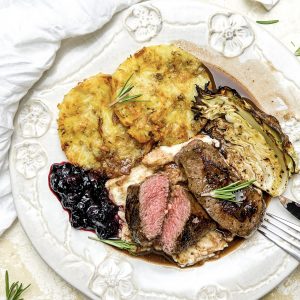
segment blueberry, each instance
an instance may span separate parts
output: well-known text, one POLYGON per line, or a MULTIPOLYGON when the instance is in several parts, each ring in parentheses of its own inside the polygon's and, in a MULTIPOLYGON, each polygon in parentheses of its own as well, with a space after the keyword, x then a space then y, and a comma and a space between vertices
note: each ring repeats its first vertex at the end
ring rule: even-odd
POLYGON ((108 223, 107 223, 105 227, 101 226, 96 227, 96 234, 100 237, 98 238, 106 239, 117 236, 119 228, 119 225, 117 221, 112 221, 108 223))
POLYGON ((100 222, 100 223, 104 221, 104 217, 101 210, 99 206, 95 205, 93 205, 89 207, 86 212, 87 213, 87 217, 91 220, 92 220, 92 222, 96 224, 96 222, 100 222))
POLYGON ((68 165, 63 165, 62 169, 61 170, 61 174, 64 178, 65 176, 66 178, 67 174, 68 176, 71 170, 68 165))
POLYGON ((51 187, 54 192, 58 192, 58 185, 59 179, 57 175, 53 173, 52 173, 49 178, 50 184, 51 187))
POLYGON ((107 222, 106 230, 107 234, 109 237, 113 237, 117 236, 119 229, 119 223, 118 221, 114 219, 114 220, 108 223, 107 222))
POLYGON ((82 181, 80 175, 70 175, 66 177, 66 183, 72 188, 78 188, 76 187, 82 183, 82 181))
POLYGON ((78 175, 68 175, 62 180, 62 184, 64 187, 65 191, 70 192, 77 192, 81 190, 82 190, 83 186, 82 185, 82 181, 80 176, 78 175))
POLYGON ((79 228, 78 229, 83 227, 82 217, 81 215, 74 212, 71 215, 70 221, 72 226, 75 228, 79 228))
POLYGON ((66 188, 65 180, 63 179, 59 179, 61 180, 58 180, 56 188, 58 193, 64 193, 65 190, 66 192, 67 186, 66 188))
POLYGON ((107 232, 106 227, 104 225, 100 224, 100 225, 96 227, 96 234, 97 234, 99 238, 104 239, 106 239, 110 237, 108 233, 107 232))
POLYGON ((72 174, 75 175, 80 175, 81 177, 82 173, 83 172, 79 169, 81 168, 76 167, 73 166, 72 170, 72 174))
POLYGON ((77 204, 79 200, 79 198, 77 194, 63 194, 61 195, 62 199, 62 203, 64 207, 65 208, 69 209, 73 209, 77 204))
POLYGON ((100 205, 101 209, 101 213, 104 217, 106 220, 111 219, 113 219, 116 214, 118 210, 118 207, 113 205, 108 202, 104 202, 102 201, 100 205))
POLYGON ((85 214, 81 216, 81 221, 83 225, 82 224, 82 228, 89 230, 93 230, 95 226, 90 221, 87 217, 86 214, 85 214))
POLYGON ((85 208, 85 203, 84 203, 80 201, 80 202, 77 203, 76 207, 81 210, 84 210, 85 208))
POLYGON ((61 165, 59 164, 53 164, 51 168, 51 172, 57 174, 57 175, 61 175, 61 165))
POLYGON ((92 199, 91 194, 89 190, 86 190, 83 195, 81 201, 84 202, 91 201, 92 199))
POLYGON ((90 187, 91 189, 92 184, 88 177, 86 176, 83 177, 83 182, 82 184, 85 190, 89 189, 90 187))
POLYGON ((71 207, 69 207, 68 201, 66 197, 63 195, 60 196, 61 198, 60 197, 61 203, 63 207, 63 208, 67 209, 71 209, 71 207))

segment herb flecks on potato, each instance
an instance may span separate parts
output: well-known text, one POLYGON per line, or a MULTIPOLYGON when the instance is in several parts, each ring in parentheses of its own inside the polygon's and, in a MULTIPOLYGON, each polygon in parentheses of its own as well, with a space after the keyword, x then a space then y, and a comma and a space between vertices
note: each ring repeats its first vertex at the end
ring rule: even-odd
POLYGON ((211 80, 206 69, 199 59, 188 53, 173 45, 161 45, 157 46, 145 47, 126 60, 121 64, 113 75, 116 83, 115 94, 114 98, 116 98, 130 77, 130 86, 134 87, 129 91, 128 96, 141 95, 136 99, 139 101, 117 103, 112 107, 124 126, 128 127, 128 133, 140 143, 157 143, 160 145, 172 145, 186 141, 197 134, 201 128, 201 122, 194 120, 194 116, 191 110, 196 92, 195 87, 196 84, 202 87, 211 80))

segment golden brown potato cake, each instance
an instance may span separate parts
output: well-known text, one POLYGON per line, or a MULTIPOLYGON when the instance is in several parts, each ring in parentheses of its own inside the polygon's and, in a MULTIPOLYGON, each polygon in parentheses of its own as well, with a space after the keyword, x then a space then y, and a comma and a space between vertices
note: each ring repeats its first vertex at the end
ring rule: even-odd
POLYGON ((98 74, 80 83, 67 94, 65 96, 63 101, 59 106, 58 130, 62 149, 65 153, 69 161, 84 168, 104 172, 110 177, 114 177, 124 174, 128 174, 131 168, 143 155, 144 151, 142 146, 127 134, 126 129, 119 121, 109 106, 112 95, 112 79, 110 75, 98 74))
POLYGON ((199 59, 174 45, 161 45, 157 46, 145 47, 126 60, 121 64, 112 76, 116 81, 114 100, 128 79, 131 75, 130 83, 134 86, 128 95, 142 95, 135 100, 146 102, 129 102, 117 103, 113 105, 115 112, 124 126, 128 127, 128 133, 141 143, 156 142, 161 145, 171 145, 183 142, 196 135, 199 131, 202 123, 194 120, 193 112, 191 111, 192 103, 196 94, 195 83, 202 87, 211 80, 208 72, 199 59))

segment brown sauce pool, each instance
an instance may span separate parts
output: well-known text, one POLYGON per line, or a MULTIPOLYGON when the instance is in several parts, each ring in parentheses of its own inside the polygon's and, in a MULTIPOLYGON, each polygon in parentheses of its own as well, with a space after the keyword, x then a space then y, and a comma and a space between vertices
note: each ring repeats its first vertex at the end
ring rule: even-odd
MULTIPOLYGON (((150 252, 145 254, 135 256, 147 262, 172 267, 179 268, 175 262, 170 258, 157 252, 150 252)), ((191 266, 185 267, 186 268, 191 268, 198 267, 202 265, 206 262, 209 261, 216 260, 232 252, 240 246, 245 239, 240 237, 235 237, 229 244, 228 242, 228 247, 221 251, 215 253, 215 256, 199 262, 191 266)))
POLYGON ((220 86, 227 86, 236 90, 241 96, 249 99, 256 104, 258 103, 258 102, 250 91, 240 83, 239 83, 237 79, 227 73, 219 68, 210 64, 206 63, 205 65, 213 77, 214 81, 214 85, 218 88, 220 86))
MULTIPOLYGON (((227 86, 232 88, 236 90, 241 96, 246 98, 252 101, 255 105, 259 106, 257 101, 248 89, 239 83, 235 78, 216 67, 212 65, 206 63, 205 65, 211 79, 210 88, 214 89, 220 86, 227 86)), ((169 257, 158 252, 150 252, 134 256, 127 254, 135 258, 141 259, 147 262, 166 266, 179 268, 173 260, 169 257)), ((216 253, 214 257, 208 259, 195 264, 195 265, 189 267, 189 268, 198 267, 204 264, 205 262, 219 259, 229 254, 234 251, 242 244, 245 239, 240 237, 235 237, 232 241, 228 243, 228 247, 223 250, 216 253)), ((264 197, 267 207, 272 197, 267 194, 264 194, 264 197)), ((121 249, 117 251, 122 251, 121 249)))

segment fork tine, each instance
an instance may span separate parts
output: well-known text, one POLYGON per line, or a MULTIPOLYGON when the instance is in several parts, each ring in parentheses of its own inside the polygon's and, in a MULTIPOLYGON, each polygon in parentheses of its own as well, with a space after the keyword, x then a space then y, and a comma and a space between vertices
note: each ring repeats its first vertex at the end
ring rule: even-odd
POLYGON ((293 223, 277 216, 271 213, 266 212, 268 213, 265 214, 283 223, 289 227, 297 231, 298 232, 300 232, 300 226, 293 223))
MULTIPOLYGON (((269 227, 265 226, 267 225, 262 224, 261 227, 269 231, 273 234, 277 236, 283 240, 294 246, 294 247, 300 251, 300 244, 295 243, 295 241, 293 239, 289 238, 288 237, 283 235, 278 232, 274 231, 269 227)), ((281 230, 281 228, 277 227, 278 228, 281 230)))
POLYGON ((274 243, 279 247, 288 253, 292 256, 299 261, 300 261, 300 252, 295 249, 287 244, 288 243, 283 242, 277 238, 277 235, 276 235, 271 232, 265 231, 261 229, 261 226, 258 230, 259 232, 274 243))
POLYGON ((297 232, 293 229, 292 229, 287 225, 276 219, 274 220, 280 224, 275 223, 273 220, 274 219, 264 218, 264 221, 268 223, 282 231, 291 236, 300 242, 300 236, 299 232, 297 232), (286 227, 283 227, 284 226, 286 227))

